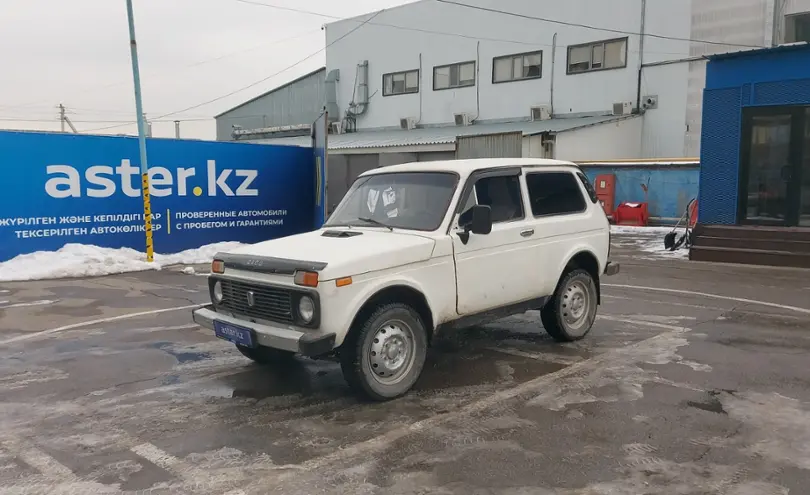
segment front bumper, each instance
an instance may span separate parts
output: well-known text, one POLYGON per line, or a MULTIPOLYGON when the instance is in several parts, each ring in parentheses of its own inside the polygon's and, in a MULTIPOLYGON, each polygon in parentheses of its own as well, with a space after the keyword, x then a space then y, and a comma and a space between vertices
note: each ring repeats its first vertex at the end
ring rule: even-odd
POLYGON ((266 347, 293 352, 306 356, 317 356, 329 353, 335 348, 335 333, 324 333, 316 331, 301 331, 292 326, 283 327, 260 324, 232 317, 215 311, 212 305, 207 305, 192 312, 194 322, 203 327, 214 331, 214 320, 254 330, 257 344, 266 347))
POLYGON ((607 262, 604 273, 605 275, 610 276, 618 274, 620 270, 620 265, 617 263, 611 262, 607 262))

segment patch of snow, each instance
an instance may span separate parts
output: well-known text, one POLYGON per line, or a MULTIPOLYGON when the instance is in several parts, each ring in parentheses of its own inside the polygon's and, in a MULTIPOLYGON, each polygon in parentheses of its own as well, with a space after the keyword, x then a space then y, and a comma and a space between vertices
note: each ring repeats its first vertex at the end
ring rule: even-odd
MULTIPOLYGON (((4 309, 24 307, 28 307, 46 305, 54 304, 58 302, 54 300, 40 300, 36 301, 12 304, 5 306, 0 306, 0 309, 4 309)), ((7 303, 10 301, 2 301, 1 303, 7 303)))
POLYGON ((18 256, 6 262, 0 263, 0 282, 5 282, 99 276, 148 270, 159 270, 169 265, 198 264, 210 263, 216 253, 235 249, 245 245, 237 242, 221 242, 173 254, 155 254, 153 263, 145 262, 145 254, 129 248, 114 249, 82 244, 68 244, 57 251, 42 251, 18 256))
POLYGON ((185 267, 182 271, 182 273, 189 275, 194 275, 196 272, 194 268, 195 267, 189 266, 187 267, 185 267))
MULTIPOLYGON (((664 237, 669 233, 673 231, 673 227, 645 227, 623 226, 611 225, 612 242, 615 246, 634 249, 652 255, 648 258, 643 256, 641 259, 684 259, 688 258, 689 250, 683 247, 673 251, 666 250, 664 246, 664 237)), ((681 226, 676 229, 676 241, 684 234, 684 228, 681 226)))
MULTIPOLYGON (((619 225, 611 225, 610 228, 611 234, 615 234, 622 235, 626 234, 641 235, 664 235, 672 231, 674 227, 643 227, 619 225)), ((683 233, 683 228, 682 226, 678 228, 679 232, 683 233)))

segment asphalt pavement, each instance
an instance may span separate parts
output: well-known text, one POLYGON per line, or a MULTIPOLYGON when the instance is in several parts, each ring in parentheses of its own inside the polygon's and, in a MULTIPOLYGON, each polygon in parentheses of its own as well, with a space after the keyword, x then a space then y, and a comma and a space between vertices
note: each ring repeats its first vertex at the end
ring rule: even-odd
POLYGON ((423 375, 412 393, 399 400, 380 404, 359 402, 344 384, 337 363, 299 359, 283 368, 257 366, 190 320, 190 308, 207 301, 206 278, 170 270, 85 279, 0 284, 0 494, 309 494, 698 495, 810 494, 810 275, 808 271, 695 263, 638 251, 638 242, 623 236, 615 241, 613 257, 622 263, 622 273, 605 280, 600 317, 585 341, 557 345, 544 334, 538 315, 532 312, 482 327, 441 335, 432 346, 423 375))

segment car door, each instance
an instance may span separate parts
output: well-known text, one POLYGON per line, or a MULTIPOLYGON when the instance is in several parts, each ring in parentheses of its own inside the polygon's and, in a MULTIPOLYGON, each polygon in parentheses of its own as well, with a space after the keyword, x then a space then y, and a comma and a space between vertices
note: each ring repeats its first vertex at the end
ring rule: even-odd
POLYGON ((546 170, 540 168, 526 171, 525 178, 529 204, 527 210, 534 219, 537 231, 533 239, 533 259, 543 261, 538 268, 540 279, 538 283, 545 295, 551 295, 555 290, 561 270, 567 262, 567 256, 571 256, 571 250, 576 244, 583 243, 590 246, 589 237, 601 235, 604 231, 593 227, 593 213, 589 211, 579 180, 572 170, 546 170))
POLYGON ((532 298, 531 270, 527 270, 527 264, 531 262, 531 238, 534 234, 524 204, 524 187, 520 167, 480 171, 471 175, 462 193, 454 222, 451 233, 453 241, 457 284, 457 310, 460 315, 470 315, 524 301, 532 298), (489 205, 492 209, 493 227, 488 235, 469 234, 466 244, 458 229, 458 216, 475 204, 489 205))

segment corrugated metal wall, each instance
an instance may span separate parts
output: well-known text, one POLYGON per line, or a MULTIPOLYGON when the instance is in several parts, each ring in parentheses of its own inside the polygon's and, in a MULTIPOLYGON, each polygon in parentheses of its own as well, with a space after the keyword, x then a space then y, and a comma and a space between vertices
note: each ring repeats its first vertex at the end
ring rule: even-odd
POLYGON ((246 130, 268 127, 290 125, 310 124, 318 118, 325 104, 325 69, 322 69, 236 108, 221 115, 216 118, 217 132, 217 141, 233 141, 232 133, 233 125, 237 125, 246 130))
POLYGON ((461 159, 486 158, 517 158, 522 157, 523 139, 523 132, 511 132, 505 133, 470 136, 459 136, 456 141, 456 158, 461 159))
POLYGON ((330 154, 328 158, 327 185, 327 210, 329 214, 343 197, 357 177, 364 172, 378 167, 379 163, 379 154, 358 154, 344 155, 330 154))
POLYGON ((455 151, 435 151, 433 152, 423 152, 417 153, 417 161, 420 162, 440 161, 445 160, 453 160, 455 157, 455 151))

